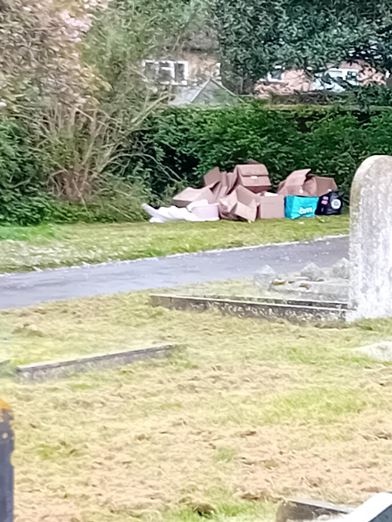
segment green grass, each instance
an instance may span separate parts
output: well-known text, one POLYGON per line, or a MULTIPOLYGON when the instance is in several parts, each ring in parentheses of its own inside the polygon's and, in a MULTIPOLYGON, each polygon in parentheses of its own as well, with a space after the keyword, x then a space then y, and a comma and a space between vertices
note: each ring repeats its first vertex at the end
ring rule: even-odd
POLYGON ((359 357, 355 348, 392 337, 392 321, 368 321, 339 328, 292 324, 221 316, 217 313, 198 314, 149 307, 147 295, 134 294, 43 305, 39 307, 0 313, 2 358, 9 357, 11 367, 20 362, 33 362, 167 342, 179 344, 179 350, 169 359, 139 363, 114 370, 98 371, 40 383, 20 383, 5 375, 1 380, 1 397, 12 405, 15 417, 16 443, 14 462, 16 469, 16 520, 56 520, 86 522, 195 522, 206 517, 214 522, 272 522, 277 501, 286 496, 306 496, 340 502, 359 502, 376 490, 389 490, 392 474, 389 464, 392 445, 390 366, 359 357))
POLYGON ((119 260, 125 260, 214 249, 257 245, 278 242, 306 240, 324 236, 346 233, 348 229, 348 216, 296 221, 282 220, 260 221, 253 223, 229 222, 207 223, 178 223, 159 225, 147 223, 121 224, 110 224, 44 225, 37 227, 0 227, 0 272, 9 272, 77 265, 85 263, 95 263, 119 260))

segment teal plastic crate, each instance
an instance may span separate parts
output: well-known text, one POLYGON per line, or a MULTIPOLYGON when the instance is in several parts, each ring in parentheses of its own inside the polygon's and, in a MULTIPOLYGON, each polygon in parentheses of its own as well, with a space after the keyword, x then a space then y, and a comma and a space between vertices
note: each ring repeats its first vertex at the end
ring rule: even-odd
POLYGON ((285 217, 289 219, 310 218, 315 217, 316 210, 318 205, 319 197, 292 196, 286 196, 285 201, 285 217))

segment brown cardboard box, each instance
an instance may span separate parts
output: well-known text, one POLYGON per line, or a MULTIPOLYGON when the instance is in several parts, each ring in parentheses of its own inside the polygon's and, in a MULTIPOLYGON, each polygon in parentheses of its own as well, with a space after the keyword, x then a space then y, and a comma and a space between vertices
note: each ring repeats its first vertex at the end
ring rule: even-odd
POLYGON ((173 198, 173 204, 178 207, 185 207, 194 201, 207 200, 208 203, 214 203, 215 199, 214 195, 208 186, 200 189, 188 188, 185 189, 173 198))
POLYGON ((215 198, 215 201, 219 201, 219 199, 228 195, 229 191, 228 184, 227 173, 221 173, 221 181, 212 188, 212 191, 215 198))
POLYGON ((284 196, 275 194, 268 194, 268 193, 259 197, 258 218, 263 219, 280 219, 285 217, 284 196))
POLYGON ((234 173, 230 173, 223 172, 221 175, 221 182, 215 185, 212 189, 216 201, 230 194, 235 187, 237 178, 234 173))
POLYGON ((314 180, 316 181, 316 194, 314 195, 319 196, 319 197, 324 195, 331 191, 335 191, 338 190, 337 184, 333 178, 329 177, 314 176, 314 180))
POLYGON ((223 219, 243 219, 247 221, 255 221, 257 216, 258 204, 258 200, 254 193, 239 185, 231 194, 221 199, 219 203, 220 214, 223 219))
POLYGON ((331 190, 337 190, 337 186, 333 178, 327 177, 314 176, 311 172, 311 169, 303 169, 301 170, 297 170, 291 173, 285 180, 280 183, 278 190, 278 194, 285 196, 287 195, 302 196, 321 196, 327 193, 331 190))
MULTIPOLYGON (((294 195, 300 196, 303 195, 311 195, 306 193, 304 186, 308 178, 309 174, 311 173, 311 169, 303 169, 294 171, 283 181, 279 185, 278 190, 278 194, 283 195, 281 196, 294 195)), ((308 184, 307 189, 311 190, 310 184, 308 184)))
POLYGON ((228 193, 229 193, 234 189, 236 185, 238 180, 237 173, 235 172, 228 172, 226 178, 227 179, 228 193))
POLYGON ((209 188, 213 188, 214 187, 222 181, 222 178, 225 173, 221 172, 219 168, 215 167, 206 174, 205 175, 203 179, 204 179, 204 186, 209 188))
POLYGON ((234 172, 238 177, 237 183, 242 186, 248 189, 257 194, 267 191, 271 188, 271 183, 269 177, 268 171, 265 165, 259 164, 253 163, 255 164, 237 165, 234 172))

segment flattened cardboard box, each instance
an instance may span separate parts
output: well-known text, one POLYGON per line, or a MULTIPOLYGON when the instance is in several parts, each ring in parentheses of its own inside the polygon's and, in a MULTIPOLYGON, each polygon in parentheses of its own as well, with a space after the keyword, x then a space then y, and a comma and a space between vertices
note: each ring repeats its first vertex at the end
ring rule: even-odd
POLYGON ((263 219, 281 219, 285 217, 285 200, 284 196, 280 195, 273 194, 271 195, 263 195, 259 197, 258 218, 263 219))
POLYGON ((241 165, 237 165, 234 172, 238 177, 238 184, 253 192, 257 194, 268 191, 271 187, 271 184, 268 171, 265 165, 255 163, 253 164, 241 165))

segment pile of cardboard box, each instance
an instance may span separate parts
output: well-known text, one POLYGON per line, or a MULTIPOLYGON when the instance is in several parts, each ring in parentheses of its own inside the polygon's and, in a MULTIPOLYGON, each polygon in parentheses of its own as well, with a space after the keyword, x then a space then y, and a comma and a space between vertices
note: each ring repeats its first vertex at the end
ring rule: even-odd
POLYGON ((237 165, 233 172, 223 172, 217 167, 208 172, 204 177, 204 187, 199 189, 187 188, 175 196, 173 200, 173 206, 180 208, 188 208, 198 202, 204 202, 204 207, 199 206, 200 220, 203 220, 203 207, 206 214, 210 215, 209 206, 214 205, 217 214, 222 219, 254 221, 258 219, 285 218, 285 196, 307 196, 319 197, 331 191, 338 190, 333 178, 314 176, 309 169, 295 171, 284 181, 280 184, 276 194, 271 192, 271 184, 267 167, 263 164, 252 161, 243 165, 237 165))

